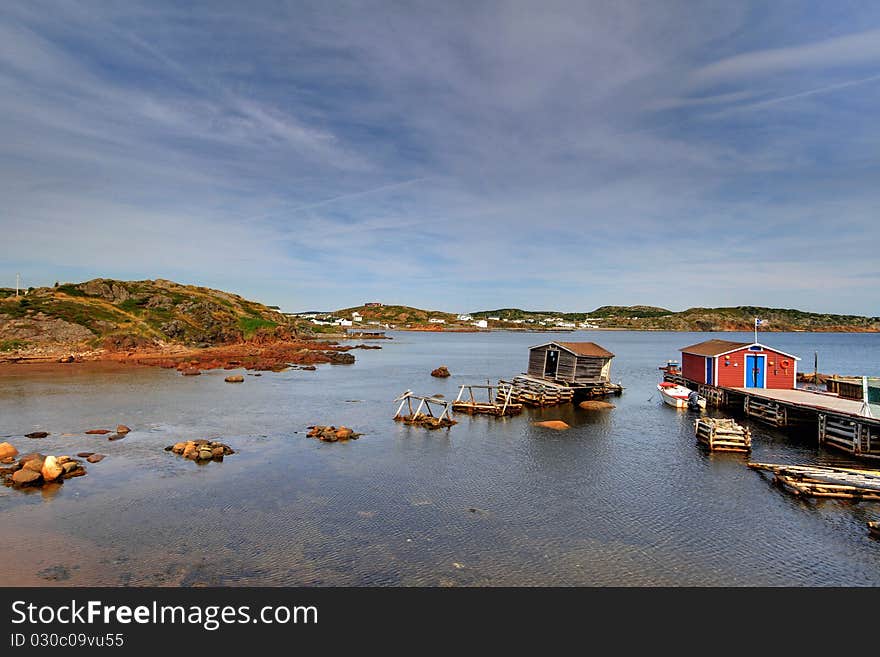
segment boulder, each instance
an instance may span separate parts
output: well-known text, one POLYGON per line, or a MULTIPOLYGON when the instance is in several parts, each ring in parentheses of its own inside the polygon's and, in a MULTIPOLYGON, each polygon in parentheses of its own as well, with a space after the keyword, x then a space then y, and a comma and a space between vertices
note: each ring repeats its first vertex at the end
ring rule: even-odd
POLYGON ((65 474, 69 474, 80 467, 76 461, 68 461, 61 466, 65 474))
POLYGON ((182 454, 188 444, 184 442, 178 442, 173 445, 170 450, 176 454, 182 454))
POLYGON ((223 446, 218 446, 211 449, 212 458, 218 458, 222 459, 225 454, 225 450, 223 446))
POLYGON ((555 430, 566 430, 570 428, 568 424, 563 421, 559 420, 552 420, 548 421, 533 422, 534 426, 552 429, 555 430))
MULTIPOLYGON (((59 464, 55 456, 49 455, 44 461, 41 470, 42 477, 47 482, 53 481, 66 471, 62 464, 59 464)), ((77 467, 74 462, 74 467, 77 467)))
POLYGON ((25 434, 25 437, 30 438, 37 439, 44 438, 50 435, 48 432, 42 431, 30 432, 32 433, 25 434))
POLYGON ((72 363, 75 361, 75 357, 73 355, 69 355, 59 358, 58 361, 60 363, 72 363))
POLYGON ((445 378, 451 375, 447 367, 445 365, 439 367, 435 369, 431 372, 431 376, 441 378, 445 378))
POLYGON ((91 454, 85 459, 90 463, 97 463, 104 459, 105 457, 104 455, 95 453, 97 454, 91 454))
POLYGON ((182 376, 196 376, 201 375, 201 370, 197 368, 188 368, 181 371, 182 376))
POLYGON ((354 432, 352 429, 342 426, 336 430, 336 436, 338 440, 348 440, 354 436, 354 432))
POLYGON ((244 375, 231 375, 226 377, 225 377, 224 381, 228 383, 244 383, 244 375))
POLYGON ((5 464, 7 465, 15 462, 15 457, 13 456, 7 456, 9 457, 0 458, 0 463, 5 464))
POLYGON ((17 456, 19 452, 14 446, 7 442, 2 442, 0 445, 0 459, 4 459, 17 456))
POLYGON ((86 458, 87 458, 93 455, 95 453, 89 452, 80 452, 76 454, 77 457, 86 458))
POLYGON ((598 400, 585 400, 578 404, 579 408, 586 410, 603 410, 615 408, 615 405, 609 402, 598 400))
POLYGON ((317 370, 316 366, 312 365, 307 365, 300 367, 301 370, 308 371, 315 371, 317 370))
POLYGON ((121 424, 119 424, 116 428, 116 433, 119 434, 126 434, 130 432, 131 428, 125 425, 121 424))
POLYGON ((213 451, 209 448, 203 448, 198 450, 198 456, 199 460, 209 460, 213 458, 213 451))
POLYGON ((122 434, 118 433, 114 434, 110 435, 107 437, 109 442, 110 441, 114 441, 119 440, 125 438, 127 434, 123 433, 122 434))
POLYGON ((112 432, 109 431, 111 430, 101 429, 93 429, 85 431, 85 434, 90 435, 105 435, 112 432))
POLYGON ((40 456, 30 459, 23 463, 20 461, 23 469, 27 469, 36 472, 41 473, 43 465, 45 458, 40 456))
POLYGON ((194 460, 198 458, 198 454, 199 448, 193 443, 189 442, 186 445, 181 455, 185 458, 194 460))
POLYGON ((23 486, 36 483, 41 480, 42 477, 40 472, 36 472, 28 469, 21 469, 12 474, 12 480, 15 485, 23 486))

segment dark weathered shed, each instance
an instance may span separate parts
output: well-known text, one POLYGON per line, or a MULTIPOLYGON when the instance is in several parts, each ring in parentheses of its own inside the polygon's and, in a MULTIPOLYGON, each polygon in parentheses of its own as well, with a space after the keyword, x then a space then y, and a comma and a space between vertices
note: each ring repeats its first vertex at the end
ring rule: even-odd
POLYGON ((592 342, 550 342, 530 347, 528 375, 573 384, 606 382, 610 381, 610 362, 615 354, 592 342))

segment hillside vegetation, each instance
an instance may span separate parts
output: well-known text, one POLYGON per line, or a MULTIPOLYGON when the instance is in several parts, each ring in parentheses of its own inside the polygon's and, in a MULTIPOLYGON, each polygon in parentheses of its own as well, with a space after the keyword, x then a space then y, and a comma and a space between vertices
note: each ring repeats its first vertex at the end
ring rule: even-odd
POLYGON ((14 290, 0 289, 0 349, 6 344, 8 350, 43 344, 83 344, 95 347, 131 347, 149 344, 178 344, 192 346, 205 346, 236 343, 250 337, 261 330, 272 330, 288 321, 285 316, 261 304, 247 300, 238 295, 202 287, 183 285, 166 280, 122 281, 106 279, 95 279, 82 283, 68 283, 49 288, 33 288, 24 296, 15 297, 14 290))

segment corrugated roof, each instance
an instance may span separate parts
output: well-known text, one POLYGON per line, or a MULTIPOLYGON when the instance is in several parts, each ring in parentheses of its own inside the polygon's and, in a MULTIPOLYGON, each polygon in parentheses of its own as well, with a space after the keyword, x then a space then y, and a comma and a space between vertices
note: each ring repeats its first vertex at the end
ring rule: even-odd
POLYGON ((753 343, 747 342, 738 342, 716 339, 713 339, 679 349, 683 353, 705 356, 715 356, 746 347, 750 346, 753 343))
POLYGON ((604 358, 611 358, 615 355, 593 342, 556 342, 554 343, 580 356, 588 356, 604 358))

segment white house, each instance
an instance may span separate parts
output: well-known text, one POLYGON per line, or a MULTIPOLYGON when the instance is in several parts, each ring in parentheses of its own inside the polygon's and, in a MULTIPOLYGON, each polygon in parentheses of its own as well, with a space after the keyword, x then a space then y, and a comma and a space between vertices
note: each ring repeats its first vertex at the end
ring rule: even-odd
POLYGON ((355 310, 352 314, 352 321, 355 322, 361 322, 363 321, 363 317, 356 311, 355 310))
POLYGON ((500 317, 495 316, 491 316, 486 319, 490 320, 495 321, 500 321, 500 317))
POLYGON ((470 321, 474 318, 469 314, 459 314, 456 318, 460 321, 470 321))
POLYGON ((335 322, 337 326, 349 327, 353 325, 353 322, 350 320, 344 319, 339 319, 335 322))
POLYGON ((441 318, 429 318, 428 321, 429 323, 440 324, 445 324, 446 320, 441 318))
POLYGON ((482 329, 488 328, 488 324, 487 320, 483 319, 481 319, 474 322, 473 321, 473 325, 479 328, 484 328, 482 329))

